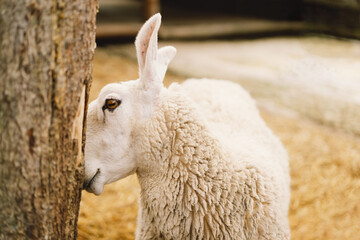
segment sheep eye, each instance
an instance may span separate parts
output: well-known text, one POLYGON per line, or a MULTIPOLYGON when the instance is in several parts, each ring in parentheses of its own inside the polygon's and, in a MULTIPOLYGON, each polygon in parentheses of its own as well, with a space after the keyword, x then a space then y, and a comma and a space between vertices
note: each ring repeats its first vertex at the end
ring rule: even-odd
POLYGON ((105 104, 103 107, 103 110, 107 109, 112 110, 113 110, 119 106, 121 102, 120 100, 114 99, 106 99, 105 104))

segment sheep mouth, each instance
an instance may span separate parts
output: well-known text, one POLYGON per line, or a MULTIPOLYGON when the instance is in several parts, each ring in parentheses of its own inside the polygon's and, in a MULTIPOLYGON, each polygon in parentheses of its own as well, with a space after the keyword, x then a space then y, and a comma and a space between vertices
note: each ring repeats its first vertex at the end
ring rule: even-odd
POLYGON ((85 182, 84 185, 84 187, 83 188, 87 190, 89 189, 96 179, 100 174, 100 168, 98 168, 96 172, 92 178, 91 178, 89 182, 85 182))

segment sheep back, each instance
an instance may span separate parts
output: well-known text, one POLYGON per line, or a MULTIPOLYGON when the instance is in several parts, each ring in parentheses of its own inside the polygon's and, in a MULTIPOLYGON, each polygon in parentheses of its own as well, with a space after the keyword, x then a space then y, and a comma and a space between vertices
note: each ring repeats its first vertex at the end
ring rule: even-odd
POLYGON ((201 79, 203 80, 188 80, 180 86, 174 85, 162 93, 163 102, 150 119, 144 122, 137 131, 139 163, 137 174, 141 188, 140 207, 138 219, 137 239, 290 239, 287 216, 290 195, 287 154, 280 142, 266 126, 261 118, 251 97, 238 85, 224 81, 201 79))

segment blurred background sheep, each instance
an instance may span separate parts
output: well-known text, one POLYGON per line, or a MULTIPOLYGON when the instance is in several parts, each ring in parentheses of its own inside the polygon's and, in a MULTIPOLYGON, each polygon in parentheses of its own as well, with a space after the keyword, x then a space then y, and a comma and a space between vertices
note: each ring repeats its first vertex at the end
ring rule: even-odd
MULTIPOLYGON (((120 0, 101 0, 98 17, 97 38, 98 47, 95 54, 93 78, 90 100, 95 98, 103 86, 109 83, 138 78, 137 66, 133 42, 136 34, 146 18, 159 11, 163 14, 163 25, 159 35, 163 45, 174 45, 179 51, 167 74, 165 84, 175 81, 180 82, 189 77, 223 78, 240 83, 256 98, 263 117, 288 150, 290 158, 292 196, 289 217, 293 239, 357 239, 360 229, 360 208, 358 204, 360 197, 360 81, 358 72, 360 68, 360 20, 360 3, 354 0, 333 1, 299 0, 255 0, 198 1, 120 0)), ((108 186, 99 198, 83 191, 78 228, 78 239, 134 239, 138 203, 139 187, 135 175, 108 186)))

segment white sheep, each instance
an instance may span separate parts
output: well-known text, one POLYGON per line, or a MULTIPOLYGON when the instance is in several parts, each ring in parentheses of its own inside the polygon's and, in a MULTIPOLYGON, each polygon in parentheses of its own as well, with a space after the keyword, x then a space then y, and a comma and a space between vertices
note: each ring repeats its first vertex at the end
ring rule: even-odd
POLYGON ((157 35, 161 21, 161 14, 156 14, 147 21, 139 32, 135 42, 138 60, 140 79, 129 82, 109 84, 103 88, 97 99, 89 105, 87 120, 87 133, 85 155, 85 189, 98 195, 102 193, 104 185, 136 173, 141 187, 140 204, 137 224, 136 239, 269 239, 273 240, 290 239, 289 223, 287 218, 290 194, 289 183, 288 156, 281 143, 272 133, 261 118, 251 97, 237 84, 221 80, 196 79, 188 80, 181 85, 173 84, 167 89, 162 83, 168 65, 176 53, 176 49, 172 47, 157 48, 157 35))

